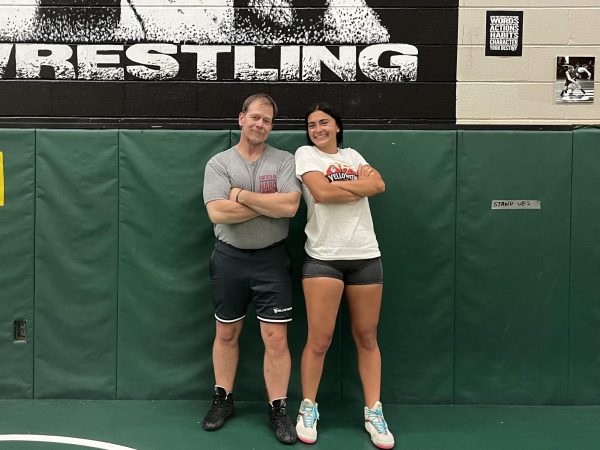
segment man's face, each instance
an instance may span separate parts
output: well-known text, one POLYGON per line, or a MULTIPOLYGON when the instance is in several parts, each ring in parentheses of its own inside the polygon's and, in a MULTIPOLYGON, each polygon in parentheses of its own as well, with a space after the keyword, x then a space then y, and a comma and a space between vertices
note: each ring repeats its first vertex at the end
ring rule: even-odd
POLYGON ((239 114, 239 125, 241 128, 242 137, 249 141, 253 145, 258 145, 262 144, 266 141, 273 126, 273 107, 262 99, 258 99, 251 103, 247 111, 239 114))

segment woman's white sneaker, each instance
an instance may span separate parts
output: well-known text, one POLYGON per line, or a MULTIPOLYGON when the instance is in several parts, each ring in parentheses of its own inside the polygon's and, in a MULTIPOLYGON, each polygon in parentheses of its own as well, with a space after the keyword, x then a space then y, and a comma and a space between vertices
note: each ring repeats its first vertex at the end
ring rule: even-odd
POLYGON ((309 444, 314 444, 317 439, 317 422, 319 418, 318 408, 318 404, 308 399, 304 399, 301 403, 297 419, 296 430, 299 439, 303 442, 309 444))
POLYGON ((364 407, 365 430, 371 435, 371 440, 375 446, 381 449, 390 449, 394 447, 394 438, 388 427, 383 415, 381 402, 377 401, 372 408, 364 407))

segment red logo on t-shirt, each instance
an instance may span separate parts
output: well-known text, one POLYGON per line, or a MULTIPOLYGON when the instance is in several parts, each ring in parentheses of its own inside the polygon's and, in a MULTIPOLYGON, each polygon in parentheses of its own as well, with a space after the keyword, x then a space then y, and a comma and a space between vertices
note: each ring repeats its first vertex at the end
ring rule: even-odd
POLYGON ((259 178, 259 193, 273 193, 277 192, 277 180, 276 175, 260 175, 259 178))
POLYGON ((353 180, 357 179, 357 172, 350 166, 339 164, 330 164, 327 169, 325 175, 331 182, 338 181, 342 181, 353 180))

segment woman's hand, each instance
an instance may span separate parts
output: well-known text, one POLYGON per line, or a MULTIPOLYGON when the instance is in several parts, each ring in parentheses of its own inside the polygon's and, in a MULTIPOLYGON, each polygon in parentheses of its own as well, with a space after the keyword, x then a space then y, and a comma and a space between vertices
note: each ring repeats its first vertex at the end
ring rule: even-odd
POLYGON ((378 172, 370 166, 368 165, 360 165, 358 169, 357 174, 359 179, 362 178, 371 176, 376 174, 378 172))

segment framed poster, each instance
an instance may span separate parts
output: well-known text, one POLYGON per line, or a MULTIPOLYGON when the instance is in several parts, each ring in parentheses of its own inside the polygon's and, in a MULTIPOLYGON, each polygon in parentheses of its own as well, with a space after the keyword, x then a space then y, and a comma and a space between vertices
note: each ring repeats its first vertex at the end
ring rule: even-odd
POLYGON ((590 103, 594 101, 594 85, 595 57, 563 56, 558 56, 556 62, 556 71, 555 98, 557 103, 590 103))
POLYGON ((487 11, 486 16, 486 45, 485 56, 522 56, 523 20, 523 11, 487 11))

